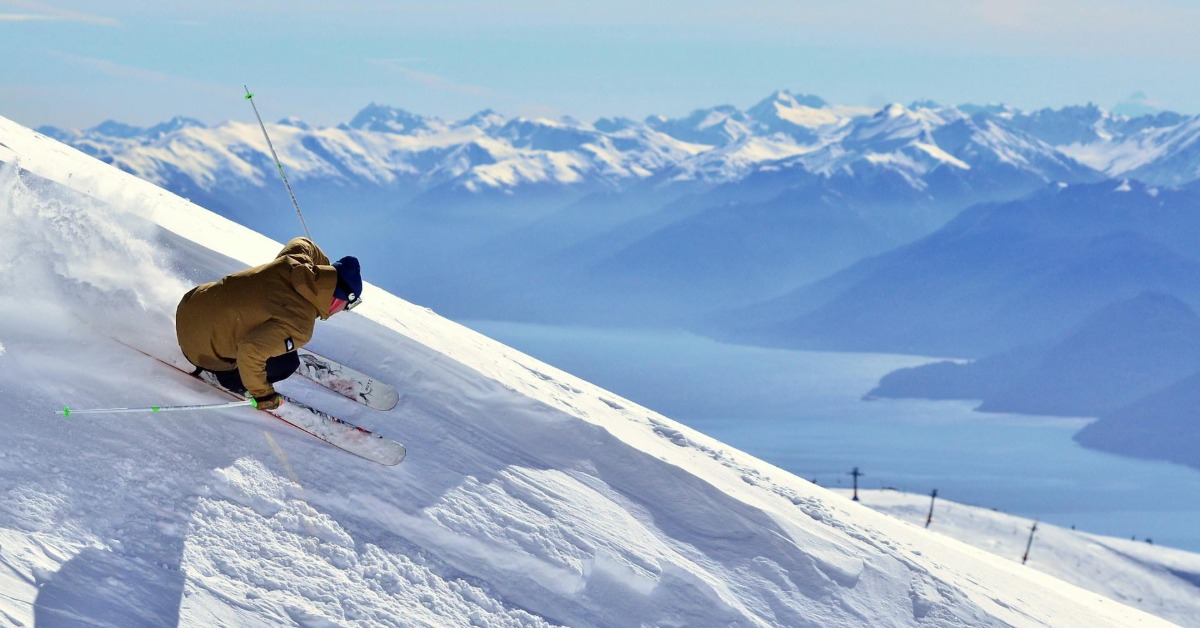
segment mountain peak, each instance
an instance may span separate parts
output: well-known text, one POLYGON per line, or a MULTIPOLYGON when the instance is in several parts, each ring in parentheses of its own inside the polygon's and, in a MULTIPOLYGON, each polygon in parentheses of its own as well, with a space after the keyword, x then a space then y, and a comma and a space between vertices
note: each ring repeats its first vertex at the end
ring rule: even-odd
POLYGON ((281 120, 277 123, 282 126, 288 126, 304 130, 313 130, 312 126, 303 120, 295 116, 290 116, 281 120))
POLYGON ((651 116, 646 119, 646 124, 652 128, 677 139, 690 143, 723 146, 739 140, 753 134, 754 120, 733 105, 721 105, 710 108, 693 110, 685 119, 669 119, 662 116, 651 116))
POLYGON ((469 127, 471 126, 483 129, 489 129, 503 126, 507 120, 501 115, 489 107, 476 113, 466 119, 454 124, 455 127, 469 127))
POLYGON ((887 105, 878 111, 875 117, 880 118, 897 118, 911 114, 910 110, 902 104, 893 102, 887 105))
POLYGON ((146 129, 142 127, 131 125, 113 120, 107 120, 87 130, 91 133, 107 137, 126 139, 134 138, 145 134, 146 129))
POLYGON ((175 116, 169 120, 147 128, 112 120, 105 121, 85 131, 85 134, 121 139, 133 139, 142 138, 155 139, 186 128, 208 128, 203 123, 197 120, 183 116, 175 116))
POLYGON ((598 130, 605 133, 615 133, 638 126, 638 122, 632 119, 625 117, 605 117, 596 120, 593 126, 598 130))
POLYGON ((1010 105, 999 103, 985 104, 987 105, 965 104, 959 105, 957 108, 964 113, 970 116, 976 116, 980 115, 997 117, 1003 119, 1010 119, 1022 113, 1021 111, 1010 105))
POLYGON ((201 122, 194 119, 181 116, 176 116, 169 120, 149 128, 146 133, 151 137, 157 137, 187 128, 208 128, 201 122))
POLYGON ((805 108, 812 109, 822 109, 827 107, 828 103, 819 97, 811 95, 797 95, 785 90, 779 90, 756 104, 746 111, 753 117, 760 118, 768 116, 780 117, 780 112, 791 110, 797 110, 805 108))
POLYGON ((774 104, 794 108, 801 106, 815 108, 823 108, 829 105, 826 100, 814 95, 804 94, 796 94, 788 90, 778 90, 754 106, 757 107, 774 104))
POLYGON ((371 103, 357 114, 349 123, 349 128, 360 130, 386 133, 403 134, 410 134, 431 129, 431 119, 415 114, 399 108, 371 103))
POLYGON ((817 96, 805 95, 797 95, 785 90, 780 90, 755 105, 747 111, 748 116, 769 133, 783 133, 807 144, 816 140, 814 129, 838 123, 839 117, 827 109, 827 102, 817 96))

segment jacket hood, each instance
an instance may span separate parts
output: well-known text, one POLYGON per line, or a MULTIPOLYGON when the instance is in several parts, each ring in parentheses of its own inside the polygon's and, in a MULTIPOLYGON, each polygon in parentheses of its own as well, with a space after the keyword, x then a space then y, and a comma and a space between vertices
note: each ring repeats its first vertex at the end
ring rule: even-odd
POLYGON ((317 309, 321 320, 329 320, 329 309, 337 284, 337 270, 331 266, 316 266, 315 273, 308 273, 307 269, 297 268, 293 272, 301 271, 305 276, 301 282, 294 282, 297 292, 317 309))

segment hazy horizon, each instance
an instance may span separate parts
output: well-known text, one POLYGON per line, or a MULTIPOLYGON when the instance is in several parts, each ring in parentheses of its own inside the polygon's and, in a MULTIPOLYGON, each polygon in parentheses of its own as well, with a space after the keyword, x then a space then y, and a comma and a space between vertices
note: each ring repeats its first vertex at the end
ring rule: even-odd
POLYGON ((835 103, 871 106, 928 99, 947 104, 1004 103, 1027 110, 1092 102, 1103 107, 1200 113, 1200 87, 1181 79, 1200 47, 1189 26, 1200 22, 1200 9, 1172 0, 1137 3, 1115 0, 929 2, 907 7, 878 0, 838 3, 759 1, 733 7, 713 1, 571 5, 529 0, 500 7, 465 0, 428 6, 412 2, 354 1, 336 9, 317 2, 215 3, 192 6, 136 7, 118 2, 0 0, 0 49, 10 61, 0 68, 0 113, 27 126, 89 127, 109 119, 146 126, 181 115, 208 123, 247 118, 242 84, 259 93, 268 119, 296 116, 321 126, 343 122, 371 101, 423 114, 457 119, 488 108, 515 116, 569 116, 588 121, 607 116, 683 116, 692 110, 726 103, 745 108, 778 89, 815 94, 835 103))

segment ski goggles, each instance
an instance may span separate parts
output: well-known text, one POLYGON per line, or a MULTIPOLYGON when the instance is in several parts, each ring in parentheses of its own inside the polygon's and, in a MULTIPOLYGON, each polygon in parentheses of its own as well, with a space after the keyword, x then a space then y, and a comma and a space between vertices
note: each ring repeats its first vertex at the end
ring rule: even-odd
POLYGON ((357 293, 353 291, 339 278, 337 283, 338 289, 335 293, 334 297, 340 299, 337 295, 337 291, 347 295, 345 302, 344 310, 348 311, 353 309, 359 305, 362 301, 361 296, 357 293))

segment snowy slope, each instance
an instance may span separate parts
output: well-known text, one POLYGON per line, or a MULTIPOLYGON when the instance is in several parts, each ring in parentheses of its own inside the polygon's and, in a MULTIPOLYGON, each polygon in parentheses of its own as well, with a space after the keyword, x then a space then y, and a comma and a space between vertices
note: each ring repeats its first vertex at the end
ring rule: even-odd
MULTIPOLYGON (((1027 566, 1186 626, 1200 626, 1200 555, 1170 548, 1156 546, 1141 540, 1119 539, 1080 532, 1039 522, 1029 554, 1027 566)), ((1018 563, 1025 553, 1033 521, 988 509, 956 503, 939 496, 936 502, 930 529, 1018 563)), ((887 490, 859 490, 861 504, 913 524, 923 527, 930 509, 930 496, 887 490)), ((839 493, 849 498, 851 490, 839 489, 839 493)))
POLYGON ((213 391, 123 346, 117 340, 164 352, 174 351, 171 312, 187 286, 272 257, 280 245, 0 117, 0 161, 20 163, 0 169, 0 423, 6 435, 0 455, 0 619, 12 624, 132 626, 187 625, 678 625, 839 626, 958 625, 1151 626, 1162 620, 1003 559, 871 511, 369 285, 356 312, 319 325, 312 348, 397 384, 404 396, 395 411, 378 413, 293 381, 284 390, 409 445, 409 458, 397 468, 383 468, 339 452, 249 408, 208 413, 61 418, 54 408, 221 401, 213 391))

